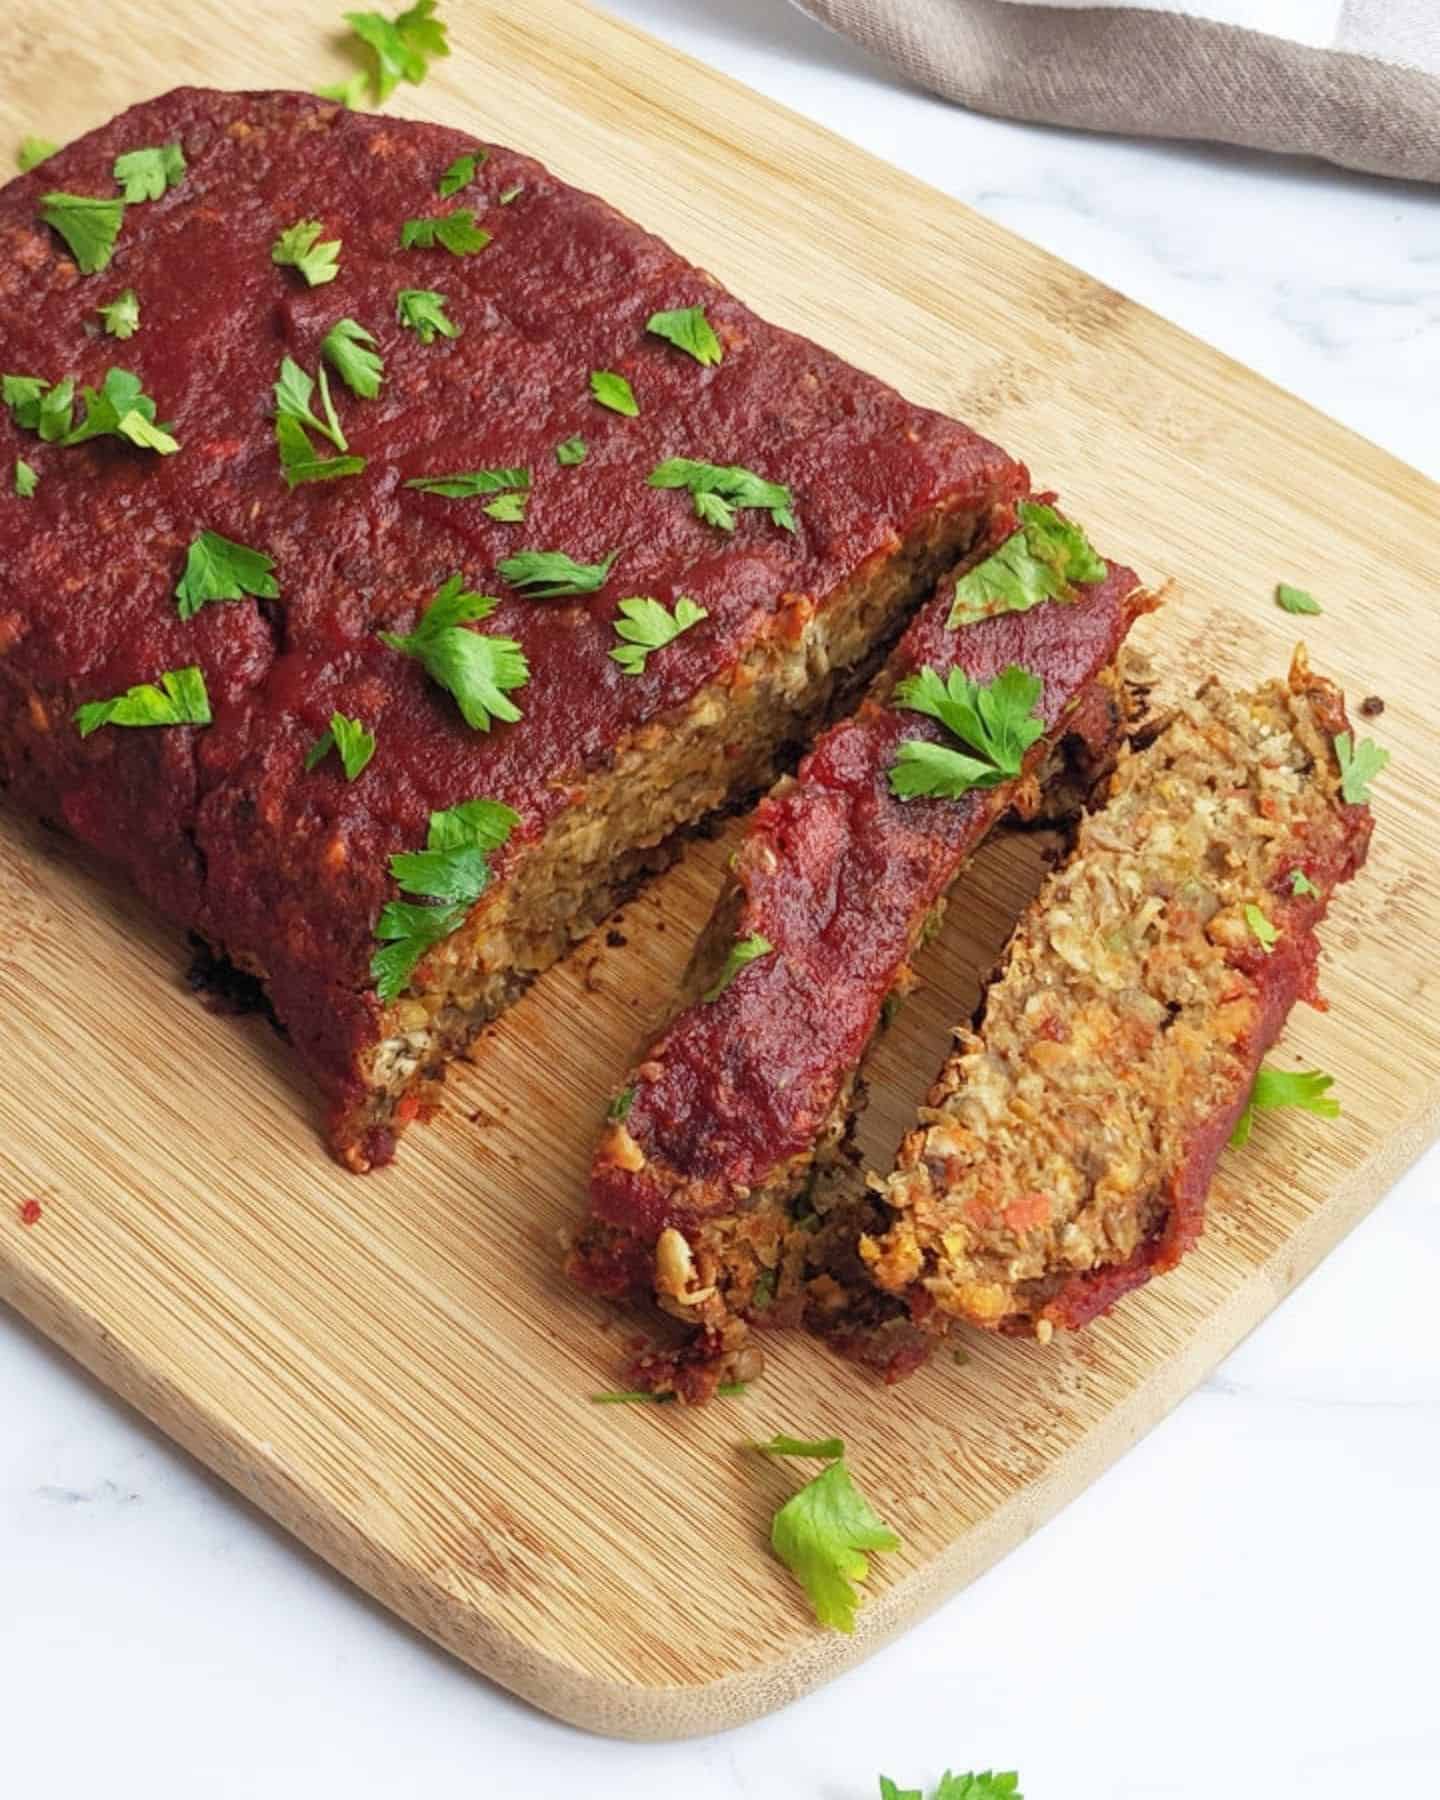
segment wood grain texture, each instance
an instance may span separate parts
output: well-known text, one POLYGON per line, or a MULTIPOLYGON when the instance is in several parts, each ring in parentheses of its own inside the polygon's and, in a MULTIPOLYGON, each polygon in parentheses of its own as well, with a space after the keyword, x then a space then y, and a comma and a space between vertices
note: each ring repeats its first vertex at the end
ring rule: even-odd
MULTIPOLYGON (((1436 1132, 1440 1074, 1433 939, 1440 782, 1433 571, 1438 492, 1421 477, 1105 288, 864 154, 572 0, 507 5, 450 4, 457 54, 391 108, 517 144, 660 231, 766 313, 993 434, 1057 487, 1100 544, 1175 590, 1141 635, 1176 688, 1214 667, 1243 681, 1284 668, 1296 630, 1269 598, 1279 577, 1312 589, 1326 613, 1303 622, 1316 666, 1387 705, 1374 731, 1396 756, 1379 789, 1374 857, 1325 926, 1330 1013, 1296 1017, 1281 1056, 1333 1070, 1346 1112, 1336 1124, 1266 1117, 1245 1154, 1227 1158, 1201 1250, 1086 1336, 1046 1348, 985 1340, 891 1392, 804 1342, 779 1344, 764 1384, 710 1410, 592 1407, 586 1396, 611 1382, 627 1329, 559 1279, 555 1237, 576 1212, 598 1109, 638 1036, 657 1020, 719 879, 726 843, 700 845, 625 914, 622 946, 588 945, 493 1028, 432 1128, 413 1131, 392 1169, 362 1180, 328 1162, 296 1063, 262 1023, 212 1018, 183 991, 181 945, 55 836, 0 816, 0 1009, 11 1077, 0 1090, 0 1294, 331 1563, 470 1663, 557 1715, 607 1733, 671 1737, 737 1723, 782 1703, 865 1656, 1036 1528, 1160 1417, 1319 1259, 1436 1132), (742 1441, 780 1429, 844 1433, 863 1484, 906 1547, 878 1561, 854 1639, 819 1633, 765 1544, 770 1512, 797 1476, 744 1452, 742 1441), (33 1195, 44 1217, 26 1229, 18 1204, 33 1195)), ((309 86, 340 74, 334 0, 251 0, 243 30, 219 0, 78 0, 11 21, 0 140, 73 134, 170 85, 309 86)), ((1034 844, 991 844, 876 1064, 864 1142, 884 1160, 1035 873, 1034 844)))

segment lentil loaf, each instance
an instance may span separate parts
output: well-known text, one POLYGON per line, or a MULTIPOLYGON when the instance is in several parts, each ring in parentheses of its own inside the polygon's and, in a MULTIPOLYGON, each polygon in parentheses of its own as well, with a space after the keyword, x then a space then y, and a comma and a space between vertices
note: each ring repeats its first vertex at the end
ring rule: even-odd
MULTIPOLYGON (((1101 564, 1085 543, 1087 580, 1066 582, 1053 599, 952 624, 959 592, 1009 560, 1035 529, 1007 509, 960 573, 941 580, 855 715, 834 726, 755 814, 735 859, 733 876, 691 965, 680 1010, 631 1071, 602 1132, 592 1165, 589 1216, 570 1248, 568 1267, 582 1287, 615 1298, 652 1296, 691 1331, 681 1344, 646 1350, 627 1372, 635 1385, 701 1402, 726 1378, 756 1373, 761 1358, 746 1323, 795 1324, 805 1305, 806 1255, 817 1181, 842 1163, 864 1055, 890 999, 913 981, 909 960, 947 891, 994 821, 1013 810, 1035 812, 1042 774, 1067 787, 1077 751, 1092 780, 1120 725, 1121 695, 1110 668, 1134 618, 1152 604, 1129 569, 1101 564), (943 739, 941 724, 906 707, 901 683, 927 668, 944 680, 955 670, 982 684, 1015 666, 1041 678, 1036 737, 1015 777, 950 798, 900 798, 890 780, 902 743, 943 739), (764 947, 729 980, 736 946, 764 947)), ((1021 502, 1022 516, 1059 521, 1051 508, 1021 502)))
POLYGON ((446 128, 356 114, 301 94, 180 90, 138 106, 0 189, 0 370, 8 375, 0 452, 31 489, 0 501, 0 774, 16 804, 68 828, 222 956, 256 977, 327 1100, 333 1151, 356 1170, 389 1160, 400 1128, 428 1103, 446 1058, 611 908, 687 825, 755 790, 1002 507, 1027 490, 1026 471, 990 443, 755 314, 656 238, 524 156, 446 128), (508 679, 468 713, 418 649, 435 640, 468 668, 477 634, 508 679), (245 580, 176 602, 203 533, 251 553, 245 580), (322 392, 277 432, 271 393, 287 356, 311 385, 333 364, 333 416, 322 392), (376 980, 382 918, 421 947, 398 982, 376 980), (119 213, 116 157, 144 150, 156 179, 119 213), (324 749, 338 716, 375 738, 363 770, 324 749), (660 641, 623 659, 625 608, 642 600, 660 641), (163 678, 199 671, 203 704, 178 706, 163 678), (463 878, 435 873, 459 830, 463 878), (325 437, 364 466, 325 467, 325 437), (484 473, 446 494, 415 483, 484 473), (76 713, 146 688, 126 709, 76 713), (140 322, 107 310, 129 290, 140 322), (64 405, 68 378, 95 395, 64 405))

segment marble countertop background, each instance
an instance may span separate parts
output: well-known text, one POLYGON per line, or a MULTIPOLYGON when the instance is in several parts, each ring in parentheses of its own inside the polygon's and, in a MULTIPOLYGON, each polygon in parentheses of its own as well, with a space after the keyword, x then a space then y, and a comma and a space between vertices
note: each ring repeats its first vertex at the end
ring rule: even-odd
MULTIPOLYGON (((906 1786, 932 1785, 946 1767, 1019 1767, 1028 1800, 1349 1800, 1359 1792, 1440 1793, 1440 1712, 1434 1686, 1440 1484, 1440 1365, 1431 1321, 1440 1287, 1440 1152, 1431 1151, 1344 1246, 1174 1415, 1045 1530, 899 1643, 827 1689, 768 1720, 713 1740, 664 1747, 603 1743, 553 1723, 469 1674, 352 1590, 147 1428, 9 1314, 0 1326, 0 1792, 67 1799, 226 1800, 466 1795, 625 1800, 665 1789, 698 1800, 860 1800, 886 1771, 906 1786)), ((1433 475, 1440 476, 1440 193, 1234 151, 1107 140, 978 118, 895 84, 878 66, 776 0, 608 0, 609 8, 906 167, 1188 328, 1433 475)))

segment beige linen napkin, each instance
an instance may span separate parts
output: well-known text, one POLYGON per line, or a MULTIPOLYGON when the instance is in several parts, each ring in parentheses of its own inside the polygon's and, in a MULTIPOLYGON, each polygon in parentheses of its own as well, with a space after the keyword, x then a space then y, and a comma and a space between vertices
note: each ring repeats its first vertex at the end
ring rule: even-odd
POLYGON ((1222 141, 1322 157, 1360 170, 1440 182, 1440 0, 1150 0, 1120 0, 1102 7, 1085 0, 793 0, 805 12, 875 51, 916 81, 980 111, 1101 130, 1222 141))

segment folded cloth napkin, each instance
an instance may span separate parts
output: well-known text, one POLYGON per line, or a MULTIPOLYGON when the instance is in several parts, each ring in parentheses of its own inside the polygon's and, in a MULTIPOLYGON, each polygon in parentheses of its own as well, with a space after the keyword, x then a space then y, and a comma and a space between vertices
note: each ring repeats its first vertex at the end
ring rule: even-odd
POLYGON ((1087 0, 794 0, 803 11, 874 50, 923 85, 981 111, 1101 130, 1234 142, 1277 151, 1316 155, 1359 170, 1440 182, 1440 0, 1136 0, 1094 6, 1087 0))

